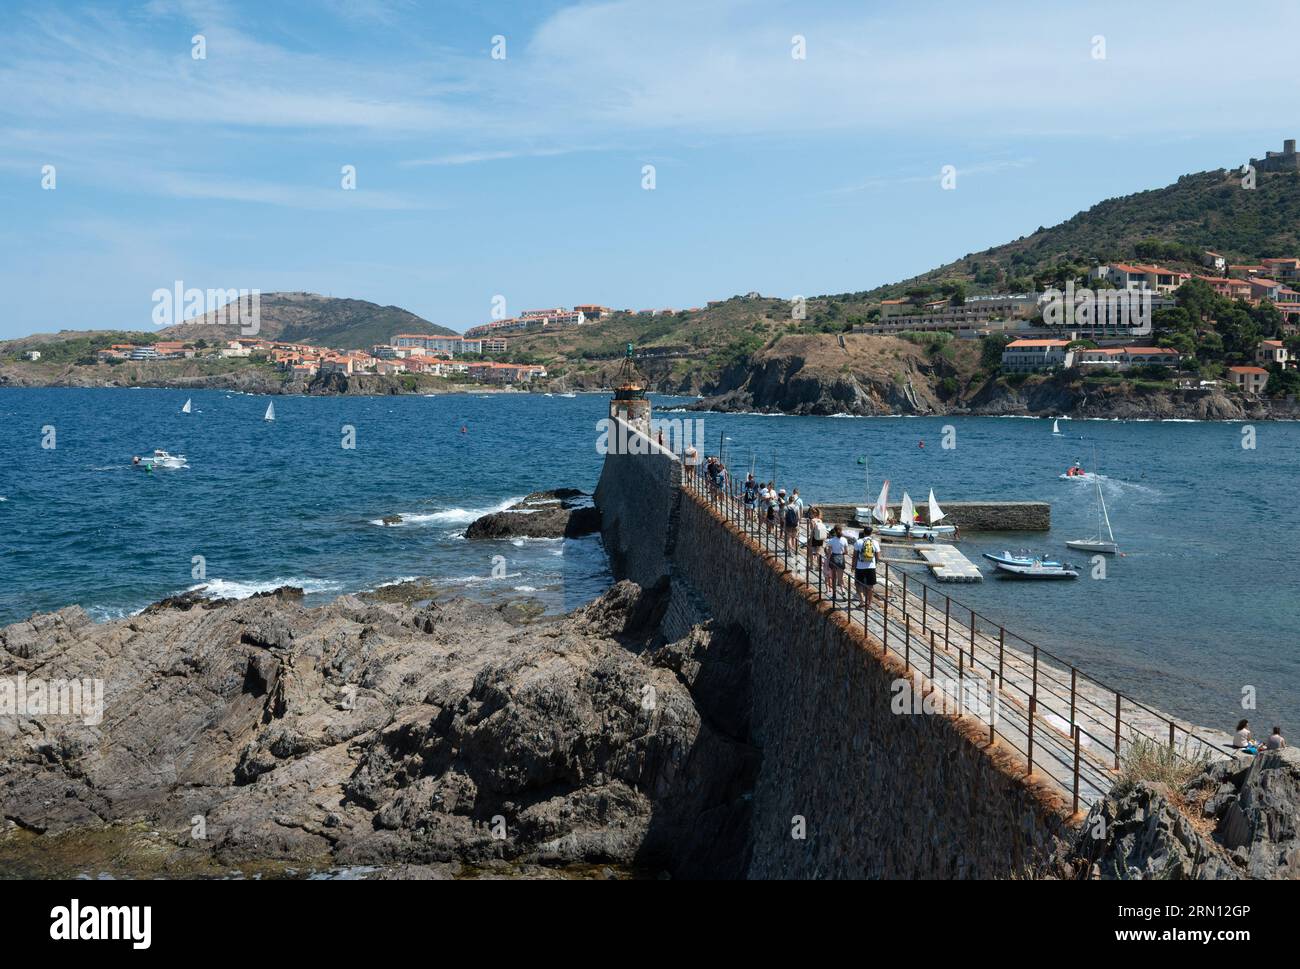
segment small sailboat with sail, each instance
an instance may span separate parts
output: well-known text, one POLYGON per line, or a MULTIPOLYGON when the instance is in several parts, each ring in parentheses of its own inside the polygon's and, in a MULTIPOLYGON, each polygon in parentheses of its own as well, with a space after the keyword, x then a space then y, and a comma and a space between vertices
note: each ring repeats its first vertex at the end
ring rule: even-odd
POLYGON ((269 402, 264 417, 264 421, 271 422, 275 420, 274 402, 269 402))
POLYGON ((1052 434, 1055 436, 1061 436, 1062 432, 1060 431, 1059 424, 1059 418, 1053 420, 1052 434))
POLYGON ((192 414, 192 399, 187 399, 182 408, 181 412, 185 414, 192 414))
POLYGON ((1097 529, 1094 537, 1086 539, 1067 540, 1067 546, 1082 551, 1106 554, 1117 554, 1119 550, 1115 540, 1105 503, 1100 479, 1098 475, 1094 480, 1096 485, 1097 509, 1097 529))

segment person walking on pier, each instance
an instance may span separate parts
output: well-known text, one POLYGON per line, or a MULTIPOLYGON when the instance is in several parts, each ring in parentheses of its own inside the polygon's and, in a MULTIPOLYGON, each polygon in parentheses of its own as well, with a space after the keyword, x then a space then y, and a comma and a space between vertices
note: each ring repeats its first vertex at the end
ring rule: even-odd
POLYGON ((822 519, 820 509, 815 506, 810 509, 808 528, 808 540, 807 555, 809 564, 815 568, 820 580, 823 573, 823 549, 828 536, 827 528, 822 519))
POLYGON ((849 541, 843 536, 841 526, 837 523, 832 529, 830 538, 826 542, 826 562, 833 603, 836 599, 839 587, 844 574, 849 547, 849 541))
POLYGON ((769 481, 760 494, 760 512, 766 534, 770 532, 775 522, 775 508, 777 497, 774 487, 774 483, 769 481))
POLYGON ((797 552, 798 544, 798 531, 803 509, 803 502, 799 495, 798 490, 794 489, 787 500, 783 510, 783 517, 784 545, 787 551, 793 550, 797 552))
POLYGON ((854 584, 859 600, 863 603, 864 611, 870 612, 877 578, 877 561, 880 550, 879 542, 872 537, 872 528, 864 525, 858 540, 854 546, 854 584))
POLYGON ((743 493, 744 517, 747 528, 752 527, 755 509, 759 491, 759 484, 754 479, 753 473, 750 472, 745 479, 743 493))

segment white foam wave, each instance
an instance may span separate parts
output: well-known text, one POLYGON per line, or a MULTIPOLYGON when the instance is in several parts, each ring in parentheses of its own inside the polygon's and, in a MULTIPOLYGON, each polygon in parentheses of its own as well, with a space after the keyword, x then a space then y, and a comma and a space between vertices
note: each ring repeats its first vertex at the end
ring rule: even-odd
POLYGON ((482 516, 505 511, 522 500, 522 496, 505 499, 494 506, 479 508, 466 508, 454 507, 432 512, 397 512, 402 520, 395 525, 384 526, 382 517, 369 520, 370 524, 385 527, 398 527, 406 525, 438 525, 469 524, 482 516))
POLYGON ((278 577, 270 580, 245 582, 217 578, 189 587, 186 592, 203 592, 207 597, 240 599, 250 597, 258 593, 269 592, 284 586, 298 587, 308 594, 336 592, 342 591, 344 585, 339 581, 294 577, 282 578, 278 577))

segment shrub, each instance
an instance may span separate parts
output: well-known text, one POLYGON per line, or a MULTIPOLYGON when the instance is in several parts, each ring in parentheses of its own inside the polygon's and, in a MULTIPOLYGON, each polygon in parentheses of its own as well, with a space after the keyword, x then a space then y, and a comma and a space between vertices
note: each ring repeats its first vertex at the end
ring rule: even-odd
POLYGON ((1141 781, 1165 784, 1171 791, 1178 792, 1204 771, 1208 762, 1208 755, 1198 748, 1194 754, 1189 745, 1190 738, 1186 738, 1181 746, 1172 746, 1138 734, 1121 750, 1120 769, 1115 788, 1116 793, 1123 793, 1141 781))

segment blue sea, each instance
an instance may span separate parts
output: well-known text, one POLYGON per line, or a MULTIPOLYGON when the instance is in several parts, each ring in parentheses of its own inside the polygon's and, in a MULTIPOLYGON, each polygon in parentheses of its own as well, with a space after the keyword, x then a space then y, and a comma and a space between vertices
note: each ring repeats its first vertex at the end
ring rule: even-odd
MULTIPOLYGON (((213 391, 0 389, 0 443, 9 457, 0 471, 0 625, 77 602, 99 620, 128 615, 159 598, 202 585, 216 595, 241 596, 287 584, 303 586, 315 601, 423 575, 472 596, 496 600, 535 595, 552 611, 567 611, 601 593, 611 581, 600 539, 473 542, 461 537, 470 521, 534 491, 569 485, 592 491, 600 473, 596 422, 607 414, 606 396, 549 397, 517 394, 380 397, 275 397, 276 422, 262 421, 269 398, 213 391), (148 472, 130 464, 156 447, 187 456, 189 468, 148 472), (346 425, 355 428, 355 449, 342 448, 346 425), (202 556, 205 577, 195 578, 195 556, 202 556), (381 524, 392 513, 404 518, 396 527, 381 524)), ((939 500, 1046 500, 1053 505, 1051 533, 970 537, 960 546, 977 562, 980 552, 1027 546, 1086 566, 1077 582, 1025 583, 988 578, 979 585, 944 587, 958 599, 1125 693, 1207 726, 1230 727, 1247 715, 1258 733, 1278 721, 1300 737, 1300 589, 1292 544, 1299 531, 1300 424, 1253 424, 1254 448, 1242 448, 1247 425, 1229 423, 1062 421, 1059 438, 1046 420, 982 418, 832 418, 682 413, 682 399, 655 400, 662 416, 703 421, 703 452, 724 448, 728 465, 799 487, 805 499, 870 504, 886 476, 895 501, 905 489, 920 503, 933 487, 939 500), (1091 468, 1095 453, 1117 541, 1126 554, 1108 560, 1105 579, 1093 579, 1087 555, 1066 549, 1064 540, 1094 534, 1095 488, 1056 477, 1075 459, 1091 468), (1243 691, 1254 692, 1256 709, 1242 710, 1243 691)))

